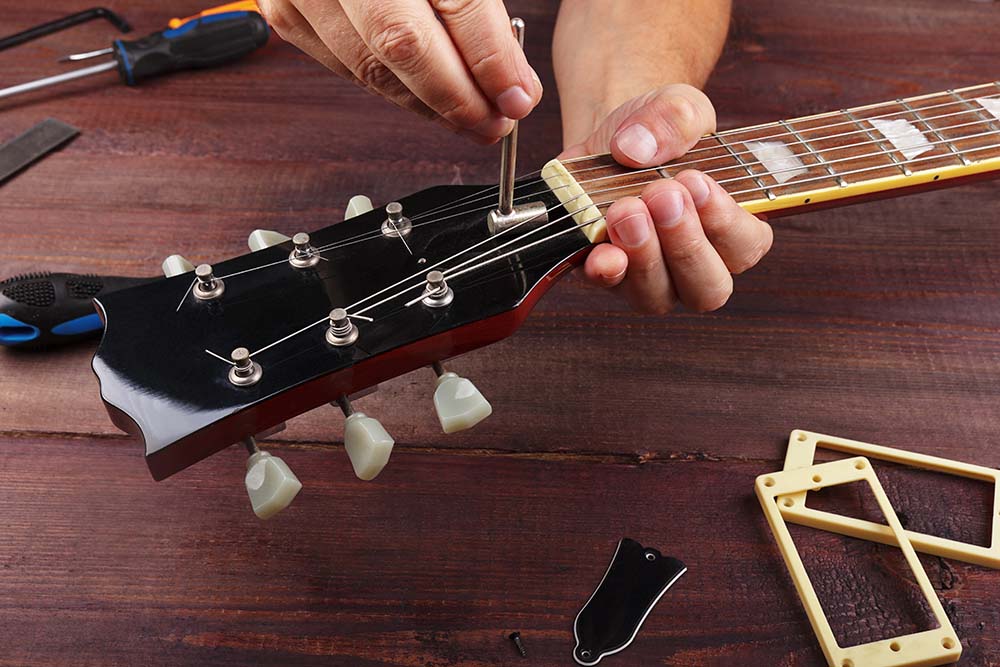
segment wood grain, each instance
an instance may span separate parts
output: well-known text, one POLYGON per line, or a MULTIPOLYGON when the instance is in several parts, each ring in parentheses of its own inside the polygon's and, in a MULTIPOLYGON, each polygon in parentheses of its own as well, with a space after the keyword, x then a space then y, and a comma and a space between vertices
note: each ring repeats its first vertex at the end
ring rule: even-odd
MULTIPOLYGON (((358 405, 381 419, 399 442, 391 464, 374 484, 356 481, 339 446, 341 420, 331 409, 303 415, 269 445, 300 473, 306 491, 278 521, 255 521, 242 492, 243 455, 233 448, 161 484, 150 481, 139 451, 110 425, 99 400, 86 346, 45 355, 0 353, 0 665, 521 665, 505 635, 520 629, 533 665, 571 665, 572 618, 598 582, 619 538, 625 534, 687 561, 691 572, 660 602, 632 647, 607 661, 616 665, 823 665, 823 660, 751 491, 754 476, 780 467, 789 430, 799 427, 997 466, 1000 413, 1000 238, 996 185, 982 184, 778 221, 775 248, 762 267, 737 279, 737 295, 718 315, 646 318, 572 277, 548 296, 518 336, 452 364, 475 380, 494 404, 495 416, 471 433, 442 437, 432 414, 430 372, 401 377, 358 405)), ((245 251, 245 235, 258 226, 292 232, 337 221, 349 196, 363 191, 379 203, 439 182, 495 182, 497 151, 468 145, 335 79, 306 57, 274 38, 265 51, 224 70, 175 76, 133 90, 98 79, 0 102, 0 142, 51 115, 82 128, 83 136, 0 188, 0 277, 39 268, 153 276, 163 256, 176 252, 207 261, 245 251)), ((996 79, 1000 5, 919 0, 750 1, 738 3, 729 47, 709 87, 724 129, 996 79)), ((899 591, 906 581, 890 549, 800 530, 797 534, 839 635, 846 641, 867 641, 921 624, 899 591)), ((966 647, 962 665, 1000 666, 1000 574, 942 559, 922 559, 966 647)), ((987 538, 988 490, 910 472, 885 470, 889 496, 919 529, 981 542, 987 538)), ((528 51, 546 86, 546 100, 522 126, 521 169, 528 172, 559 151, 558 99, 547 53, 557 2, 508 2, 529 24, 528 51)), ((58 71, 55 56, 98 47, 112 37, 109 26, 93 23, 2 54, 7 84, 58 71)), ((40 4, 0 0, 0 33, 12 32, 84 7, 64 0, 40 4)), ((143 32, 202 8, 191 0, 170 6, 139 0, 115 5, 143 32)), ((847 511, 858 498, 844 491, 830 503, 847 511)))

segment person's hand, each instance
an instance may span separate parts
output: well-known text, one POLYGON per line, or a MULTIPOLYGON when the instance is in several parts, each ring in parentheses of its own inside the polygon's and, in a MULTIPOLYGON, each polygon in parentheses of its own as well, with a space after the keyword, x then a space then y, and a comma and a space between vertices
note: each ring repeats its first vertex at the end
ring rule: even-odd
MULTIPOLYGON (((671 311, 678 301, 698 313, 718 309, 726 303, 733 291, 733 276, 755 266, 771 247, 773 236, 770 225, 744 211, 720 185, 703 173, 691 170, 678 173, 673 180, 662 180, 646 186, 639 197, 620 198, 606 213, 610 242, 595 247, 584 264, 584 275, 595 284, 623 291, 630 304, 638 311, 662 314, 671 311)), ((610 151, 618 163, 635 168, 655 166, 684 155, 704 134, 715 131, 715 111, 702 92, 688 85, 669 85, 629 101, 611 113, 585 142, 569 147, 560 157, 568 158, 610 151)))
POLYGON ((513 120, 525 117, 541 100, 542 86, 515 39, 502 0, 259 0, 259 7, 270 26, 284 39, 294 44, 333 71, 400 106, 441 122, 446 127, 489 144, 511 131, 513 120))

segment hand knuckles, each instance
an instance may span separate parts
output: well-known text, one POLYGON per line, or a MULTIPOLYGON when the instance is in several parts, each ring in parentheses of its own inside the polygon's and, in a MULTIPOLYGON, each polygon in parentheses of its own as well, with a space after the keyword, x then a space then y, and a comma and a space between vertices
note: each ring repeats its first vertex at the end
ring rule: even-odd
POLYGON ((502 54, 498 51, 489 51, 474 55, 469 68, 474 77, 480 79, 483 75, 499 69, 499 65, 502 64, 502 54))
POLYGON ((415 21, 407 17, 399 16, 390 16, 376 21, 377 28, 371 37, 370 46, 376 57, 391 68, 395 66, 411 71, 417 69, 427 53, 429 47, 425 33, 415 21))
POLYGON ((283 10, 284 6, 284 2, 269 0, 261 0, 258 4, 261 14, 270 28, 283 38, 293 29, 294 25, 290 20, 288 14, 283 10))
POLYGON ((439 114, 447 120, 460 127, 469 128, 475 127, 479 123, 485 119, 482 113, 478 112, 473 101, 459 94, 452 94, 449 98, 445 99, 440 105, 437 105, 439 114))
POLYGON ((713 285, 700 289, 697 295, 692 298, 689 307, 698 312, 702 313, 714 311, 721 308, 726 304, 733 293, 733 284, 732 277, 727 274, 726 278, 713 285))
POLYGON ((369 52, 363 56, 355 70, 357 78, 362 82, 364 86, 374 91, 386 91, 396 78, 395 74, 373 53, 369 52))
POLYGON ((700 134, 699 127, 699 113, 696 107, 688 98, 677 95, 665 95, 657 98, 652 104, 652 108, 661 127, 668 135, 684 141, 695 141, 700 134))
POLYGON ((445 19, 460 19, 480 8, 482 4, 482 0, 432 0, 431 4, 437 13, 445 19))
POLYGON ((700 237, 695 237, 682 241, 667 242, 663 246, 664 254, 668 260, 673 263, 688 264, 697 264, 704 252, 708 240, 700 237))

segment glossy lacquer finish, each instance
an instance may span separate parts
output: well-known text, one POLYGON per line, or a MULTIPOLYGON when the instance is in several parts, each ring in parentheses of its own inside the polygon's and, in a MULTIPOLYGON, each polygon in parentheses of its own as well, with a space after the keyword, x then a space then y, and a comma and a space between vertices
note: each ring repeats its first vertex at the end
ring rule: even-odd
MULTIPOLYGON (((157 480, 168 476, 244 438, 262 432, 320 405, 437 361, 492 343, 512 334, 547 287, 590 246, 549 191, 530 199, 546 203, 553 224, 541 231, 530 223, 490 239, 485 216, 494 199, 476 196, 484 188, 443 185, 400 200, 414 227, 404 242, 379 233, 386 213, 380 209, 309 234, 315 247, 345 243, 322 253, 323 260, 313 268, 295 269, 286 260, 293 246, 289 243, 214 264, 214 275, 225 277, 225 293, 215 301, 199 301, 188 293, 193 277, 187 274, 99 297, 97 307, 105 321, 105 333, 93 361, 103 398, 115 424, 142 439, 149 468, 157 480), (252 357, 264 370, 259 384, 236 387, 228 381, 229 364, 208 354, 206 349, 226 358, 237 346, 256 351, 328 315, 333 307, 346 307, 412 275, 411 279, 351 310, 357 312, 409 286, 413 288, 364 313, 375 321, 357 321, 361 338, 351 347, 333 347, 325 341, 326 324, 319 324, 252 357), (440 309, 404 304, 421 294, 424 275, 437 263, 458 253, 463 254, 437 267, 441 271, 482 254, 482 262, 564 230, 569 232, 448 281, 456 296, 450 305, 440 309), (524 239, 495 252, 486 252, 519 237, 524 239), (469 246, 491 239, 470 252, 469 246)), ((543 185, 524 186, 517 194, 543 190, 543 185)))

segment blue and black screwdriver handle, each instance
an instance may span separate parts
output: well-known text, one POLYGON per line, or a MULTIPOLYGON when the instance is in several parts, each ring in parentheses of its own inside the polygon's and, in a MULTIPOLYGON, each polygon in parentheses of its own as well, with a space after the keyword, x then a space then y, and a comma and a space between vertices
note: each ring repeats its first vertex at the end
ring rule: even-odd
POLYGON ((64 61, 77 61, 110 55, 112 61, 18 85, 0 89, 0 99, 76 79, 116 70, 123 83, 132 86, 145 79, 181 70, 211 68, 234 61, 264 46, 269 39, 269 28, 253 2, 244 0, 208 10, 186 19, 172 19, 169 28, 136 40, 116 40, 109 48, 63 57, 64 61))
POLYGON ((94 297, 113 291, 150 282, 156 278, 136 278, 58 273, 34 273, 17 276, 0 282, 0 345, 9 347, 37 349, 61 345, 97 337, 104 327, 93 305, 94 297))

